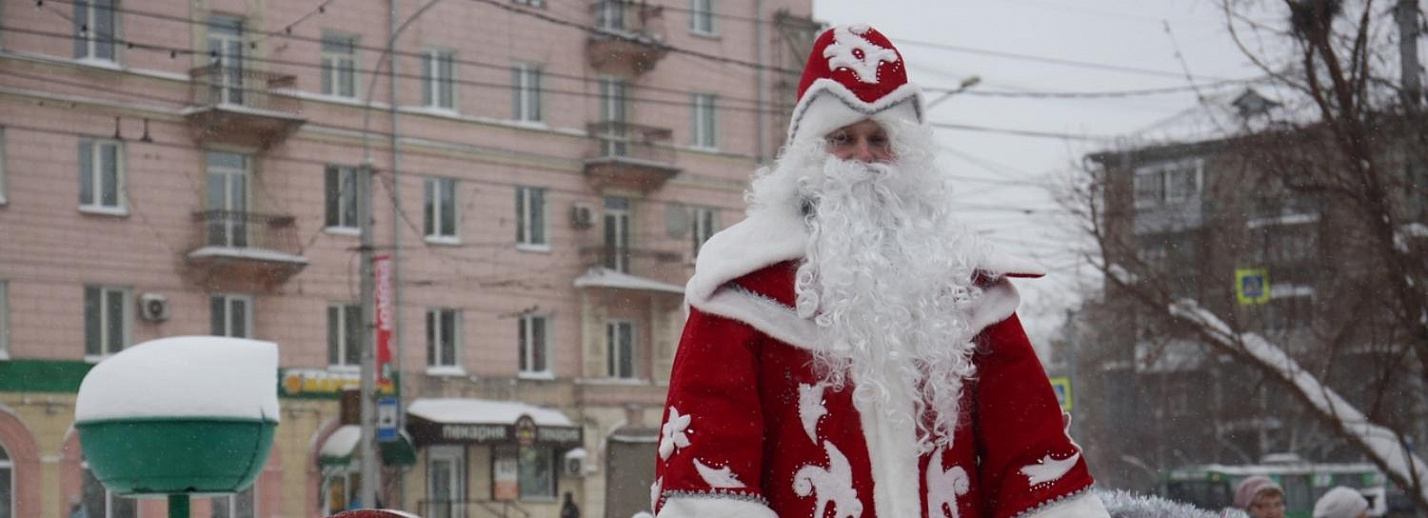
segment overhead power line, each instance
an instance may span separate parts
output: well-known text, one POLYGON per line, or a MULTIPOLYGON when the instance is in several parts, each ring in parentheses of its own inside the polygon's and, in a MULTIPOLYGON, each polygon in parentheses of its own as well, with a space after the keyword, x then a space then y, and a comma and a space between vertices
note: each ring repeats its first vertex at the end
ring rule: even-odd
POLYGON ((1052 132, 1033 130, 1027 130, 989 127, 954 123, 930 122, 927 124, 935 128, 992 133, 1035 138, 1047 138, 1052 139, 1100 142, 1114 140, 1113 137, 1052 132))
MULTIPOLYGON (((1032 55, 946 44, 903 39, 892 39, 897 43, 913 46, 1003 58, 1073 67, 1110 71, 1123 73, 1182 79, 1186 77, 1184 73, 1178 72, 1082 61, 1032 55)), ((1206 76, 1197 76, 1196 79, 1218 81, 1225 81, 1225 78, 1206 76)))

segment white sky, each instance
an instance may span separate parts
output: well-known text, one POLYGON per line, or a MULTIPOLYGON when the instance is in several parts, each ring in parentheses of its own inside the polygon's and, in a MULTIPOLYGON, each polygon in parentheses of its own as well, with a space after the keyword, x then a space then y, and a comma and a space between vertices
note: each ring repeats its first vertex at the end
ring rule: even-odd
MULTIPOLYGON (((910 79, 925 88, 954 88, 968 75, 982 78, 970 91, 1097 92, 1187 86, 1186 69, 1202 83, 1261 75, 1233 43, 1217 2, 1154 0, 909 0, 872 2, 868 0, 814 0, 815 18, 831 24, 867 23, 891 37, 908 62, 910 79), (935 48, 924 43, 1155 71, 1166 74, 1131 73, 935 48)), ((1110 144, 955 130, 938 130, 949 152, 946 163, 956 175, 969 177, 961 189, 966 222, 988 234, 1002 248, 1037 259, 1053 273, 1042 280, 1018 282, 1024 301, 1021 314, 1038 348, 1044 347, 1069 309, 1088 291, 1099 287, 1099 278, 1079 261, 1064 223, 1068 216, 1059 210, 1045 186, 1058 181, 1088 152, 1106 149, 1110 144)), ((1021 130, 1095 136, 1128 136, 1198 105, 1194 91, 1173 94, 1107 99, 1002 98, 962 94, 947 99, 928 112, 930 121, 1021 130)), ((1282 23, 1273 12, 1255 18, 1267 23, 1282 23)), ((1244 87, 1229 87, 1204 93, 1232 93, 1244 87)), ((942 94, 928 94, 929 102, 942 94)))

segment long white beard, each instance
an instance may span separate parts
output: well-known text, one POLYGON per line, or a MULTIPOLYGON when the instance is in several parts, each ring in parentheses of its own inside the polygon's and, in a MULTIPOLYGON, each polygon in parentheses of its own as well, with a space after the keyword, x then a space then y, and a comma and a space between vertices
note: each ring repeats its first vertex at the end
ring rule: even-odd
POLYGON ((813 318, 822 334, 814 362, 827 381, 841 388, 851 373, 855 386, 854 399, 861 412, 882 411, 896 423, 915 422, 919 449, 923 452, 950 444, 962 410, 959 401, 964 383, 975 374, 965 310, 981 293, 973 284, 974 267, 983 251, 975 235, 950 217, 950 188, 930 160, 911 159, 901 152, 898 165, 846 162, 828 156, 820 166, 808 163, 797 175, 797 189, 805 201, 810 234, 805 258, 796 275, 797 308, 801 316, 813 318))

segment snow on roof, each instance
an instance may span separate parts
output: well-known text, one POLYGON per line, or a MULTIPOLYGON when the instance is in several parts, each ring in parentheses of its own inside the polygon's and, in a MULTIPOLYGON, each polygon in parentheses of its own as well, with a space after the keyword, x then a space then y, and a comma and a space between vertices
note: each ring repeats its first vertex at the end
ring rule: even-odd
POLYGON ((351 456, 361 436, 361 427, 357 425, 345 425, 340 427, 330 435, 324 443, 319 453, 319 457, 328 458, 341 458, 351 456))
POLYGON ((309 260, 302 256, 269 250, 245 247, 205 246, 187 254, 188 259, 195 259, 211 257, 239 258, 275 262, 280 262, 300 264, 308 264, 309 260))
POLYGON ((574 284, 576 288, 594 287, 654 291, 683 295, 685 291, 683 287, 632 275, 600 267, 592 267, 583 275, 575 280, 574 284))
POLYGON ((408 413, 436 423, 467 424, 514 424, 521 415, 529 415, 538 426, 574 426, 573 422, 561 412, 518 402, 460 398, 437 398, 435 399, 417 399, 407 409, 408 413))
POLYGON ((95 366, 82 381, 77 398, 75 414, 76 422, 139 417, 218 417, 264 419, 276 422, 279 418, 277 391, 278 345, 272 342, 235 338, 207 336, 184 336, 153 340, 125 349, 95 366))
POLYGON ((1134 132, 1130 143, 1135 147, 1153 146, 1158 144, 1206 141, 1232 137, 1267 128, 1276 123, 1306 124, 1319 119, 1318 107, 1311 100, 1297 96, 1287 89, 1271 84, 1256 88, 1232 89, 1201 96, 1197 103, 1170 117, 1134 132), (1241 113, 1242 107, 1258 105, 1261 101, 1267 103, 1264 115, 1245 115, 1241 113))

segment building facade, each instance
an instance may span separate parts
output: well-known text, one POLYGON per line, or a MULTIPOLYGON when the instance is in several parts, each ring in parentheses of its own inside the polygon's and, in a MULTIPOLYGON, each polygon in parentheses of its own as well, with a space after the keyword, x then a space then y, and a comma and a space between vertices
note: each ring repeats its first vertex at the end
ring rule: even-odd
POLYGON ((286 2, 263 0, 72 0, 0 7, 0 516, 66 517, 82 506, 91 518, 164 516, 164 501, 110 496, 88 471, 73 427, 74 395, 88 368, 129 346, 160 337, 204 334, 247 337, 279 343, 281 419, 273 451, 256 484, 243 494, 194 500, 194 517, 323 516, 351 505, 360 484, 351 396, 361 355, 359 180, 371 173, 372 245, 389 267, 390 282, 376 289, 391 305, 393 389, 403 408, 403 440, 383 445, 381 505, 433 517, 556 516, 567 493, 586 517, 625 517, 647 509, 659 415, 684 313, 682 289, 703 239, 742 217, 742 195, 751 171, 778 151, 806 51, 816 31, 809 0, 549 2, 545 0, 286 2))

